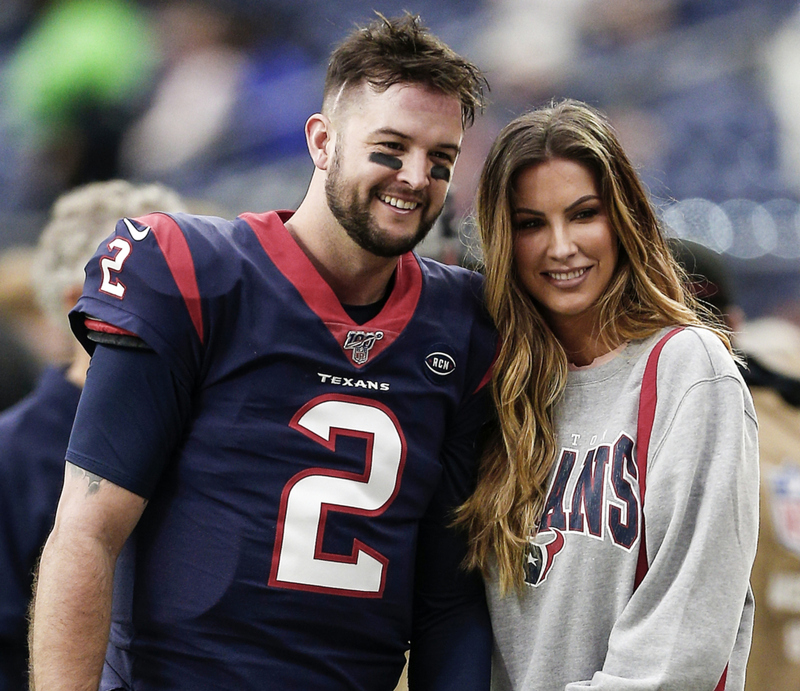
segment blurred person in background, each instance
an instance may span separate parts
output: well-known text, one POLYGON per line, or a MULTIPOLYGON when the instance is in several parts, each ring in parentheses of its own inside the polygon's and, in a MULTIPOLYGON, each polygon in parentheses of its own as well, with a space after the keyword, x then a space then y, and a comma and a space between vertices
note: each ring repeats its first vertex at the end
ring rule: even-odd
MULTIPOLYGON (((35 260, 36 250, 35 244, 13 244, 0 253, 0 311, 17 338, 22 342, 35 361, 37 379, 43 368, 50 364, 58 364, 70 358, 74 339, 70 334, 65 332, 63 325, 56 325, 44 312, 35 290, 32 278, 32 268, 35 260)), ((34 229, 37 237, 48 220, 48 214, 37 218, 38 222, 34 229)))
POLYGON ((121 162, 126 178, 167 179, 191 178, 200 174, 213 175, 221 153, 222 141, 227 132, 245 70, 251 58, 248 51, 252 36, 235 0, 167 0, 153 7, 158 42, 163 48, 163 61, 151 100, 144 111, 129 126, 122 137, 121 162))
POLYGON ((39 369, 38 363, 34 355, 16 334, 11 324, 4 319, 0 319, 0 411, 4 410, 20 400, 32 390, 38 377, 39 369))
MULTIPOLYGON (((497 76, 492 78, 494 103, 515 114, 555 96, 569 96, 598 106, 610 113, 624 143, 654 199, 708 198, 718 202, 738 197, 764 201, 790 193, 778 167, 778 128, 765 78, 764 47, 797 5, 796 0, 574 0, 488 0, 481 29, 472 33, 477 59, 497 76)), ((784 79, 776 86, 788 117, 797 122, 797 29, 786 36, 786 47, 779 59, 793 54, 795 60, 783 64, 784 79)), ((787 139, 782 153, 798 148, 787 139)))
POLYGON ((12 246, 0 252, 0 411, 6 409, 28 394, 35 386, 43 367, 52 351, 45 347, 39 348, 36 341, 45 335, 39 327, 43 322, 34 294, 30 274, 32 247, 12 246))
POLYGON ((302 155, 305 163, 306 148, 301 128, 310 109, 316 107, 325 69, 312 58, 302 42, 302 32, 295 31, 290 10, 280 11, 275 3, 249 4, 240 0, 166 0, 153 8, 159 44, 163 46, 163 60, 151 101, 142 115, 132 122, 122 138, 121 163, 126 176, 175 180, 184 185, 208 183, 225 172, 219 169, 233 166, 240 169, 302 155))
POLYGON ((84 277, 84 267, 103 238, 107 237, 120 217, 142 215, 155 209, 184 210, 184 204, 176 193, 160 185, 134 185, 121 180, 89 184, 66 193, 56 201, 49 221, 40 237, 33 263, 33 285, 42 308, 50 320, 69 340, 71 350, 67 363, 46 368, 34 392, 0 416, 0 691, 21 691, 27 688, 27 613, 35 563, 51 527, 64 475, 65 454, 73 420, 89 363, 89 355, 69 332, 67 315, 81 294, 84 277))
POLYGON ((767 88, 779 127, 779 139, 777 148, 782 173, 795 197, 800 196, 800 4, 796 3, 792 13, 764 46, 767 88))
POLYGON ((759 422, 759 445, 761 476, 761 497, 759 543, 751 579, 756 601, 752 646, 747 672, 746 687, 747 691, 797 691, 800 687, 800 328, 791 322, 771 316, 748 321, 737 303, 731 275, 722 256, 705 246, 686 240, 672 240, 674 253, 688 275, 692 292, 709 306, 734 335, 734 342, 745 358, 741 372, 751 390, 759 422))
POLYGON ((118 161, 121 136, 132 119, 147 104, 160 59, 152 25, 142 3, 131 0, 52 0, 41 7, 7 57, 2 73, 2 107, 8 129, 8 139, 5 166, 13 164, 13 172, 6 173, 12 190, 5 202, 21 208, 46 209, 59 194, 80 184, 119 177, 118 161))

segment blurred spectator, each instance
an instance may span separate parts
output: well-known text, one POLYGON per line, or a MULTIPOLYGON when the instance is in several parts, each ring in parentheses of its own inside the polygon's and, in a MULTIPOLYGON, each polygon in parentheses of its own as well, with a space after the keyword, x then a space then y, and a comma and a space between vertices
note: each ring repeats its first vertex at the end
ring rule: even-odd
POLYGON ((796 195, 800 195, 800 6, 798 6, 791 17, 784 23, 765 47, 769 93, 780 127, 780 142, 781 170, 785 180, 796 195))
POLYGON ((514 106, 515 114, 532 105, 531 100, 551 97, 567 75, 568 66, 574 63, 580 52, 580 39, 581 19, 590 0, 563 0, 554 3, 547 0, 490 0, 486 4, 483 30, 474 35, 475 44, 470 50, 487 74, 495 92, 499 89, 502 98, 514 106))
POLYGON ((209 157, 209 152, 218 142, 229 120, 247 56, 237 41, 236 16, 226 12, 214 2, 205 0, 170 0, 155 8, 157 14, 155 23, 164 49, 164 65, 150 106, 126 134, 123 149, 124 173, 134 177, 164 176, 181 169, 202 156, 209 157))
POLYGON ((0 5, 0 59, 4 55, 10 45, 16 42, 23 34, 36 11, 45 0, 4 0, 0 5))
POLYGON ((29 329, 38 317, 39 312, 35 304, 30 277, 29 248, 12 248, 0 254, 0 410, 6 409, 28 394, 34 387, 41 371, 43 360, 38 350, 33 347, 28 339, 29 329))
MULTIPOLYGON (((157 7, 157 24, 164 47, 164 65, 150 106, 123 136, 122 170, 127 179, 160 179, 186 194, 206 196, 210 185, 224 186, 225 178, 302 156, 305 165, 300 190, 302 194, 309 174, 303 126, 308 115, 319 107, 318 99, 323 77, 323 66, 313 59, 298 34, 294 33, 290 14, 275 7, 273 3, 253 4, 240 0, 170 0, 157 7)), ((242 200, 231 199, 233 183, 222 198, 217 189, 212 195, 228 205, 242 200)), ((245 194, 250 184, 241 180, 239 195, 245 194)), ((258 206, 269 205, 268 200, 260 199, 258 206)))
MULTIPOLYGON (((0 681, 1 691, 21 691, 27 688, 26 614, 31 591, 33 568, 51 526, 62 483, 65 453, 76 408, 89 363, 89 357, 77 341, 72 339, 69 361, 62 366, 46 369, 35 390, 26 398, 0 415, 0 681)), ((183 203, 173 191, 159 185, 135 186, 120 180, 90 184, 67 193, 57 200, 50 220, 41 235, 34 264, 34 285, 43 310, 62 331, 69 332, 67 314, 81 293, 84 277, 83 269, 101 241, 112 232, 118 218, 141 216, 154 210, 183 211, 183 203)))
POLYGON ((28 394, 34 387, 38 374, 38 365, 33 355, 16 335, 5 319, 0 319, 0 411, 7 409, 28 394))
POLYGON ((146 100, 159 59, 148 18, 139 3, 128 0, 50 0, 35 18, 10 55, 4 70, 3 99, 11 148, 17 159, 13 167, 5 160, 6 170, 13 168, 5 180, 7 203, 28 208, 46 208, 59 192, 89 181, 108 179, 117 175, 117 162, 120 137, 128 122, 146 100))
POLYGON ((656 0, 644 3, 634 0, 569 0, 557 3, 540 0, 493 0, 487 3, 485 30, 475 33, 480 64, 488 70, 496 103, 513 115, 556 97, 571 97, 590 102, 611 113, 649 188, 661 199, 702 197, 720 202, 737 196, 762 202, 785 194, 787 189, 778 169, 778 125, 763 80, 763 46, 798 0, 656 0))
MULTIPOLYGON (((27 245, 14 245, 0 253, 0 313, 7 325, 29 354, 35 364, 35 375, 33 383, 42 369, 50 364, 63 362, 70 357, 73 346, 73 337, 57 326, 44 314, 35 292, 32 275, 36 252, 35 247, 27 245)), ((44 225, 46 216, 40 222, 38 227, 44 225)))
POLYGON ((724 258, 701 245, 686 241, 675 241, 674 247, 677 257, 689 275, 693 292, 711 308, 734 332, 736 346, 744 353, 745 361, 742 372, 753 396, 759 423, 759 448, 761 471, 761 519, 758 550, 751 579, 756 601, 752 647, 747 670, 746 691, 796 691, 800 686, 800 327, 779 319, 767 318, 747 322, 737 306, 724 258))

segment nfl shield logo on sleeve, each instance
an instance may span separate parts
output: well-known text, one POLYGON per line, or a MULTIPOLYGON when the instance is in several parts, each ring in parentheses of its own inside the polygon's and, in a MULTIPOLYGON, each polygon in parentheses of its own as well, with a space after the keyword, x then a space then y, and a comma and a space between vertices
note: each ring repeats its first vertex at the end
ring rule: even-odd
POLYGON ((784 462, 784 464, 770 473, 769 482, 769 497, 771 517, 779 540, 783 546, 800 556, 800 466, 784 462))

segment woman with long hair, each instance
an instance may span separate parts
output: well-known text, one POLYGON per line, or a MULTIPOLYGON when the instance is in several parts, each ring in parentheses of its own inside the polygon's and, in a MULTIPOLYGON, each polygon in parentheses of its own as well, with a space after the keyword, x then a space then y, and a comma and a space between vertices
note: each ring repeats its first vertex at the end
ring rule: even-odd
POLYGON ((583 103, 567 100, 522 115, 503 128, 488 154, 479 183, 476 214, 485 262, 487 305, 502 337, 493 384, 498 421, 488 436, 479 486, 458 515, 471 534, 470 564, 484 573, 495 635, 494 686, 497 690, 650 689, 742 689, 754 607, 748 583, 756 545, 758 517, 757 425, 750 395, 737 370, 728 335, 688 293, 647 193, 605 115, 583 103))

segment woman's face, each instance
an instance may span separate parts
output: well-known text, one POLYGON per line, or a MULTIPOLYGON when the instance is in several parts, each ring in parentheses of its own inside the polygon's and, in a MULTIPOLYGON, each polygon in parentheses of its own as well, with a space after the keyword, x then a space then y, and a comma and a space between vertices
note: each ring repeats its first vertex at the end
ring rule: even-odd
POLYGON ((617 239, 611 228, 592 173, 583 165, 567 159, 556 158, 522 170, 517 178, 512 195, 512 220, 514 227, 514 261, 523 286, 537 303, 557 337, 573 341, 591 337, 596 323, 598 301, 614 275, 618 257, 617 239))

